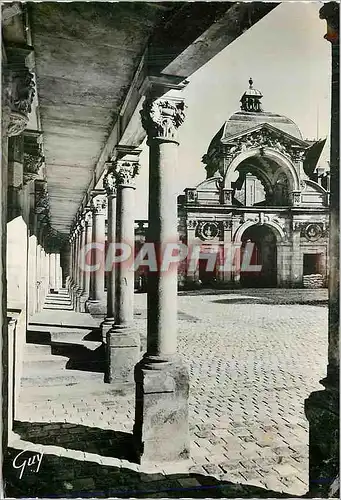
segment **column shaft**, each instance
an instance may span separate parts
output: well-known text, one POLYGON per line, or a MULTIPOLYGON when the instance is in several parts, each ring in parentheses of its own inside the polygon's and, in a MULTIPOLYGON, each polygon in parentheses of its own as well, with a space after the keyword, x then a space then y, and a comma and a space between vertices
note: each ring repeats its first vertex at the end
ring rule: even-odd
POLYGON ((170 254, 168 245, 178 243, 177 224, 177 199, 175 185, 175 179, 177 160, 177 146, 176 135, 177 129, 184 119, 184 104, 182 100, 164 98, 156 100, 147 97, 141 114, 143 125, 146 129, 150 148, 149 175, 149 225, 147 241, 155 245, 158 267, 156 271, 149 271, 147 290, 148 309, 147 314, 147 352, 135 368, 136 397, 134 433, 135 447, 138 459, 142 463, 153 463, 179 461, 189 458, 188 400, 189 390, 189 377, 188 370, 176 353, 177 349, 177 266, 166 261, 165 256, 170 254))
MULTIPOLYGON (((115 321, 115 325, 131 325, 133 321, 134 280, 134 272, 130 267, 128 262, 123 262, 118 264, 116 271, 116 279, 115 321)), ((134 188, 122 185, 118 187, 117 200, 117 222, 116 229, 117 241, 129 245, 132 257, 134 254, 134 216, 133 212, 134 206, 134 188)))
POLYGON ((107 310, 105 319, 101 325, 103 342, 106 343, 106 335, 107 333, 113 325, 115 320, 115 274, 116 268, 114 264, 116 236, 116 183, 115 178, 112 172, 109 172, 104 179, 104 184, 107 194, 108 220, 107 229, 107 251, 106 260, 107 282, 107 310))
POLYGON ((92 253, 93 258, 92 262, 93 265, 97 266, 97 270, 93 271, 92 276, 92 294, 91 299, 92 301, 101 302, 104 300, 104 288, 105 266, 105 226, 106 204, 106 198, 104 194, 98 194, 93 199, 93 242, 95 247, 92 253))
MULTIPOLYGON (((138 157, 140 150, 123 148, 117 147, 118 158, 114 166, 112 173, 116 180, 117 190, 116 238, 117 242, 127 245, 130 251, 131 259, 127 261, 119 262, 113 272, 115 276, 115 287, 110 298, 110 311, 115 313, 115 323, 106 334, 107 344, 107 362, 106 381, 112 383, 133 383, 134 367, 139 358, 140 350, 140 336, 133 324, 134 282, 134 271, 131 265, 134 257, 134 194, 135 188, 134 179, 138 171, 138 157), (113 293, 115 289, 115 299, 114 312, 112 309, 113 293)), ((113 227, 113 219, 111 223, 113 227)))
MULTIPOLYGON (((174 185, 174 167, 177 163, 177 145, 172 142, 160 142, 152 141, 150 145, 150 161, 149 168, 150 172, 149 185, 149 226, 147 239, 155 244, 157 253, 162 257, 168 244, 177 242, 177 214, 176 193, 174 185)), ((147 293, 148 313, 147 338, 147 351, 150 355, 166 357, 176 354, 177 338, 177 266, 171 266, 165 273, 159 269, 154 272, 149 272, 147 293)))

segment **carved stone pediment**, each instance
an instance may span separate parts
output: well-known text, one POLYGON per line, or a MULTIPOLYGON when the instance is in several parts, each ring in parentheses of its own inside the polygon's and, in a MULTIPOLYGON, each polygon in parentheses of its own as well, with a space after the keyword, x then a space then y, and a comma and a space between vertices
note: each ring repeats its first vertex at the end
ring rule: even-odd
POLYGON ((308 145, 305 145, 303 141, 300 141, 295 138, 283 133, 283 132, 267 125, 265 125, 258 129, 250 131, 236 138, 231 138, 231 141, 225 142, 225 153, 231 160, 240 154, 251 149, 259 148, 262 155, 264 148, 270 148, 281 153, 289 159, 294 162, 300 161, 304 159, 306 150, 308 149, 308 145))

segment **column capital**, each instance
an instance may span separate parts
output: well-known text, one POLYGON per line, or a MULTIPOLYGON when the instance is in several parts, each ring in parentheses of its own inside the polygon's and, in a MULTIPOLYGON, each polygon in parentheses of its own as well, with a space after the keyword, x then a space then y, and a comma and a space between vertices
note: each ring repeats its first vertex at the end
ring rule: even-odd
POLYGON ((184 121, 185 117, 185 104, 182 98, 167 97, 155 98, 147 96, 143 104, 143 108, 140 112, 142 121, 142 125, 148 136, 148 140, 159 140, 173 142, 177 142, 177 130, 184 121))
POLYGON ((92 226, 93 219, 92 218, 92 210, 90 206, 86 206, 84 210, 84 216, 85 226, 87 227, 92 226))
POLYGON ((131 146, 117 145, 114 149, 111 164, 110 173, 112 173, 116 183, 116 187, 120 186, 133 187, 135 186, 134 181, 136 176, 139 172, 140 167, 139 162, 139 157, 142 150, 131 146))
POLYGON ((91 193, 92 197, 90 204, 91 209, 95 215, 105 215, 106 213, 107 199, 105 192, 106 191, 100 190, 102 191, 95 191, 95 190, 91 193))
POLYGON ((120 160, 116 160, 114 166, 112 173, 116 180, 117 186, 135 187, 135 177, 139 172, 140 166, 138 160, 132 160, 122 159, 120 160))
POLYGON ((6 47, 7 63, 5 70, 6 75, 5 80, 6 84, 9 88, 9 93, 10 97, 9 101, 10 109, 10 118, 7 130, 7 136, 13 136, 21 134, 26 127, 29 120, 29 115, 31 111, 32 104, 35 93, 35 85, 33 72, 32 74, 26 65, 26 58, 33 51, 32 47, 26 46, 17 46, 12 44, 6 47))
POLYGON ((23 183, 25 186, 28 182, 36 180, 39 175, 39 171, 45 159, 42 153, 42 132, 33 130, 25 130, 23 133, 24 150, 23 157, 24 161, 23 166, 23 183))
POLYGON ((116 178, 112 170, 114 164, 110 163, 108 165, 110 169, 105 176, 103 182, 103 186, 105 190, 108 197, 111 196, 115 197, 117 192, 116 185, 116 178))
POLYGON ((333 44, 339 43, 339 4, 336 2, 328 2, 323 5, 319 12, 320 18, 326 20, 327 24, 327 32, 324 38, 333 44))

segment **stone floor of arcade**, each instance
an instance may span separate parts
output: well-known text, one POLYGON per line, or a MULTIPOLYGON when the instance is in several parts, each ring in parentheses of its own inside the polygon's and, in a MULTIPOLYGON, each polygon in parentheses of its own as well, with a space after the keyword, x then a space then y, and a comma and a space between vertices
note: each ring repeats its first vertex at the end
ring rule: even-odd
MULTIPOLYGON (((231 292, 212 291, 180 293, 178 305, 179 341, 178 349, 190 370, 190 413, 191 459, 186 463, 147 468, 134 463, 130 454, 134 413, 134 387, 126 393, 115 392, 109 384, 103 384, 104 352, 98 327, 105 313, 105 306, 97 308, 93 315, 73 312, 66 289, 47 296, 43 310, 32 318, 28 329, 19 407, 14 429, 15 439, 9 451, 7 480, 9 496, 66 496, 169 497, 258 497, 304 495, 308 488, 308 423, 304 415, 304 401, 312 391, 319 389, 319 380, 324 377, 327 363, 327 290, 243 290, 231 292), (22 449, 44 453, 38 474, 27 470, 19 482, 15 475, 12 460, 22 449)), ((135 294, 135 321, 140 330, 143 351, 146 343, 146 294, 135 294)))

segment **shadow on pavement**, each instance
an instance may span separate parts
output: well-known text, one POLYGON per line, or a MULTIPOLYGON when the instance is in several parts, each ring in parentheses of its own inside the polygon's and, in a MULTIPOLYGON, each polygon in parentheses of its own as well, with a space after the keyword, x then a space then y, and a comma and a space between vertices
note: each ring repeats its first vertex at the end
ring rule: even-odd
MULTIPOLYGON (((234 484, 228 481, 220 481, 213 477, 195 473, 179 474, 140 473, 124 467, 107 466, 48 454, 43 455, 39 472, 35 472, 37 466, 26 467, 21 479, 18 478, 21 471, 13 467, 13 461, 21 450, 9 448, 4 465, 5 484, 6 497, 25 498, 31 497, 46 498, 75 498, 80 497, 105 498, 109 497, 128 498, 132 497, 137 498, 288 498, 288 495, 249 485, 234 484)), ((26 459, 30 455, 27 451, 26 459)))

